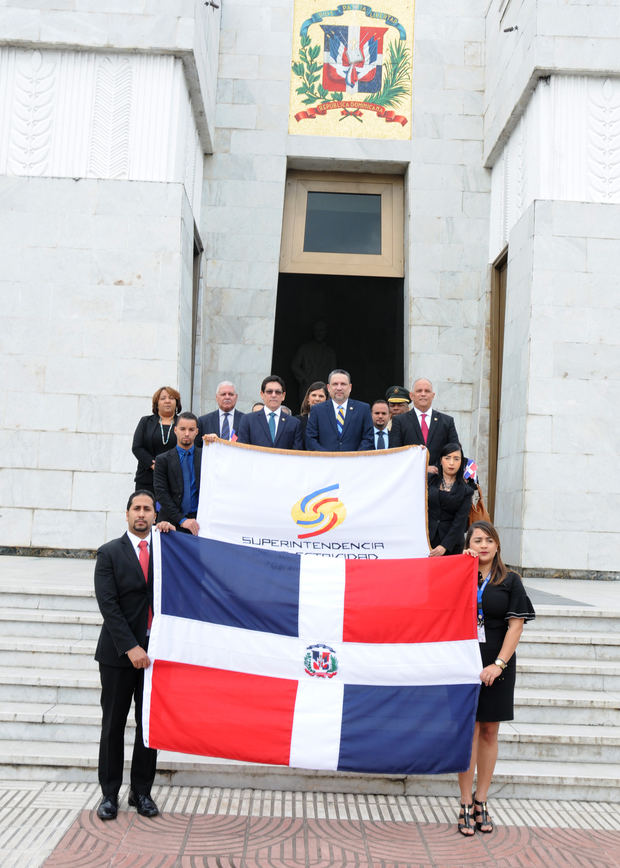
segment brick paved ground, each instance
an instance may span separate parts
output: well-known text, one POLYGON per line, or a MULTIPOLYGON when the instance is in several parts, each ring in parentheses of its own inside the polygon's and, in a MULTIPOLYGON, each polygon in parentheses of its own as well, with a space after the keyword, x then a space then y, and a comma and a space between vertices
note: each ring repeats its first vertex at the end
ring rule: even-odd
POLYGON ((602 868, 620 864, 620 831, 593 831, 544 828, 498 827, 492 835, 477 834, 471 842, 457 835, 453 824, 408 823, 402 822, 201 815, 167 814, 151 821, 123 811, 115 823, 101 823, 93 811, 83 811, 45 864, 46 868, 117 866, 217 866, 221 868, 279 868, 343 866, 376 867, 411 866, 584 866, 602 868))
POLYGON ((457 799, 197 788, 158 787, 152 792, 163 814, 152 820, 142 818, 126 805, 127 787, 123 788, 118 820, 102 824, 94 812, 100 796, 95 784, 24 782, 0 782, 0 864, 5 868, 97 868, 109 865, 118 868, 187 868, 201 866, 224 868, 282 868, 342 866, 389 868, 412 866, 451 868, 458 866, 559 866, 587 866, 593 868, 620 866, 620 805, 497 799, 491 804, 497 825, 495 833, 466 840, 456 833, 457 799))

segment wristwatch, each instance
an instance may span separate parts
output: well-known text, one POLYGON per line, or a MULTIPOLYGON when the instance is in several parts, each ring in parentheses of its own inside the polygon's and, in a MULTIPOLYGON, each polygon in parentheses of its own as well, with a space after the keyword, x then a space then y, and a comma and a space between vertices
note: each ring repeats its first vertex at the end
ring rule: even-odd
POLYGON ((495 659, 494 664, 500 667, 502 669, 500 670, 505 670, 507 666, 507 663, 502 659, 498 657, 498 658, 495 659))

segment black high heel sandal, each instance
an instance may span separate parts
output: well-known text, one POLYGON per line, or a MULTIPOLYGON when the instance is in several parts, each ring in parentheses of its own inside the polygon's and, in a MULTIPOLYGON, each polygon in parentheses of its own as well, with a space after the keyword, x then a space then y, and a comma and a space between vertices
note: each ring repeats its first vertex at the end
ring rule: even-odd
POLYGON ((474 798, 475 809, 474 810, 475 825, 477 830, 484 834, 489 834, 493 832, 494 828, 493 824, 489 817, 486 801, 480 801, 474 798), (489 826, 492 827, 483 829, 482 826, 489 826), (481 819, 477 820, 479 816, 481 819))
POLYGON ((462 812, 462 817, 459 815, 457 828, 459 833, 468 838, 474 837, 475 831, 475 827, 472 822, 472 811, 474 807, 473 803, 469 804, 461 803, 460 807, 462 812), (471 832, 464 830, 471 830, 471 832))

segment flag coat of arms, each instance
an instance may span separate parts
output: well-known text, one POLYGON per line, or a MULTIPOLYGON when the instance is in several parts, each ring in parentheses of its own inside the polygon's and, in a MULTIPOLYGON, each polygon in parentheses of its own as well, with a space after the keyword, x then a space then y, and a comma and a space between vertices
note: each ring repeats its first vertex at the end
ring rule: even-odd
POLYGON ((155 590, 154 617, 149 648, 152 665, 146 672, 143 717, 145 743, 150 747, 179 752, 315 769, 404 774, 465 771, 469 764, 481 665, 476 629, 476 562, 467 556, 367 561, 338 559, 258 549, 177 533, 153 535, 155 590))
POLYGON ((388 28, 379 28, 344 26, 322 26, 325 36, 325 43, 323 73, 323 88, 334 92, 361 93, 375 93, 379 91, 382 83, 383 37, 388 28))

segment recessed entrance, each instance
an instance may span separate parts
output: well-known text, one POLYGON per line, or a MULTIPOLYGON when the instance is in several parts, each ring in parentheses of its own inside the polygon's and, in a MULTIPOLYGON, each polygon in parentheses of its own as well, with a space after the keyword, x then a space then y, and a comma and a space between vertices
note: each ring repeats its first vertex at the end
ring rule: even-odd
POLYGON ((403 383, 403 278, 305 274, 279 274, 272 371, 282 376, 287 384, 287 405, 297 413, 306 387, 299 383, 294 373, 293 361, 302 346, 302 356, 316 359, 321 376, 316 378, 326 379, 331 367, 342 367, 351 373, 353 385, 352 397, 369 402, 384 395, 389 386, 403 383), (316 329, 317 322, 326 324, 324 338, 322 328, 316 329))

